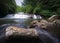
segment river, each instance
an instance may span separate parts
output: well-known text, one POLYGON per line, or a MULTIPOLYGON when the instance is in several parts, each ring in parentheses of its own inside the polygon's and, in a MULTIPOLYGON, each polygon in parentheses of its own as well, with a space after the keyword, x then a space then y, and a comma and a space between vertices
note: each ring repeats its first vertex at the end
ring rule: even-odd
MULTIPOLYGON (((5 32, 4 32, 6 28, 6 27, 11 26, 15 26, 23 28, 27 28, 28 24, 26 24, 26 22, 30 20, 31 21, 32 21, 31 16, 32 15, 27 15, 26 13, 26 15, 23 13, 17 13, 19 14, 14 14, 16 15, 12 14, 10 16, 10 14, 3 18, 0 18, 0 39, 4 37, 5 32)), ((37 27, 35 27, 35 28, 39 34, 39 39, 42 40, 38 43, 60 43, 59 42, 58 38, 45 30, 41 29, 37 27), (43 42, 41 42, 41 41, 42 41, 43 42)), ((36 19, 38 19, 36 15, 33 15, 33 20, 36 19)), ((39 20, 40 19, 43 17, 39 16, 39 20)), ((29 23, 30 22, 28 22, 28 23, 29 23)))

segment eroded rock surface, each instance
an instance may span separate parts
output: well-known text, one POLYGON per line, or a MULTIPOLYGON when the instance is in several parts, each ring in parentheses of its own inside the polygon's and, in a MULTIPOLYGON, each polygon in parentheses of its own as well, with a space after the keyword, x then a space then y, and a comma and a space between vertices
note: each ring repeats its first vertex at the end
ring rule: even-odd
POLYGON ((60 19, 60 16, 58 15, 54 15, 49 18, 48 19, 49 22, 53 22, 55 20, 60 19))
POLYGON ((33 37, 37 37, 38 36, 38 32, 34 29, 29 29, 19 28, 14 26, 10 26, 6 28, 6 37, 13 36, 17 36, 15 35, 20 36, 33 37))
POLYGON ((39 21, 35 20, 31 22, 30 27, 30 28, 34 28, 37 27, 41 29, 46 29, 48 22, 49 21, 43 19, 39 21))

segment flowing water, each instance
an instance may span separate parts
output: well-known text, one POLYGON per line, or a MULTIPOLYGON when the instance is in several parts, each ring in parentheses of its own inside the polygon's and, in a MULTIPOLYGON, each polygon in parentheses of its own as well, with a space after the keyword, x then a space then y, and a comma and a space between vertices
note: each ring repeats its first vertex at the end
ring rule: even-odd
POLYGON ((38 32, 41 40, 45 43, 59 43, 59 42, 58 38, 45 30, 41 29, 37 27, 36 29, 38 32))
MULTIPOLYGON (((9 23, 4 23, 4 24, 0 25, 0 41, 2 41, 3 38, 6 37, 4 36, 5 35, 5 29, 6 29, 6 27, 8 27, 8 26, 17 26, 17 27, 27 28, 27 25, 25 24, 25 21, 29 20, 29 19, 27 19, 28 17, 26 16, 26 17, 22 17, 26 19, 16 19, 17 18, 21 17, 21 16, 17 16, 17 17, 16 16, 13 16, 16 17, 15 19, 12 19, 12 17, 11 17, 13 15, 9 16, 10 17, 10 19, 8 19, 8 20, 6 19, 4 20, 3 18, 3 21, 7 20, 6 22, 8 22, 8 20, 10 20, 11 21, 14 21, 13 23, 10 23, 10 22, 9 23), (14 22, 16 22, 14 23, 14 22)), ((39 38, 42 42, 39 42, 39 43, 42 43, 43 42, 43 43, 59 43, 59 41, 58 38, 45 30, 44 30, 37 27, 34 28, 37 30, 37 32, 39 33, 39 38)), ((4 18, 8 18, 8 16, 4 18)), ((0 21, 0 22, 2 22, 0 21)), ((35 17, 36 18, 36 17, 35 17)))

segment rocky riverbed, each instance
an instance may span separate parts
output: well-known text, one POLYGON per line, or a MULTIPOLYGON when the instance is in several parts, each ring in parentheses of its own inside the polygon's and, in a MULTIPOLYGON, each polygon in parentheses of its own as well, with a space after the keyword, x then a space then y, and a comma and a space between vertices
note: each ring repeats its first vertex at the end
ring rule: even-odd
MULTIPOLYGON (((59 43, 59 38, 60 40, 59 36, 60 38, 60 19, 56 18, 56 20, 51 21, 49 20, 54 18, 52 17, 48 20, 43 19, 41 20, 35 20, 31 21, 29 25, 27 25, 21 22, 22 23, 17 23, 13 22, 12 24, 8 24, 10 23, 6 24, 0 25, 0 43, 21 43, 19 42, 24 43, 26 43, 24 42, 29 43, 59 43)), ((56 17, 56 16, 55 15, 55 17, 56 17)))

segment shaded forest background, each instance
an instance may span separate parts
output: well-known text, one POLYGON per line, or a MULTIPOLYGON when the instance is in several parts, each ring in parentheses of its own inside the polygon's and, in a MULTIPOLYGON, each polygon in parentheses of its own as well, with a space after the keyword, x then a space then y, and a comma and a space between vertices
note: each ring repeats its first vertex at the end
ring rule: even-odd
POLYGON ((16 6, 17 8, 15 1, 16 0, 0 0, 0 17, 3 17, 7 15, 8 14, 12 14, 13 12, 13 15, 16 11, 16 6))
POLYGON ((60 15, 60 0, 24 0, 22 4, 22 6, 17 6, 15 2, 15 0, 7 0, 3 1, 5 0, 0 0, 0 17, 3 17, 7 15, 8 14, 14 13, 12 14, 19 12, 23 12, 27 13, 32 14, 40 15, 47 18, 53 15, 60 15))
POLYGON ((45 17, 49 17, 53 15, 60 15, 60 0, 24 0, 23 4, 22 2, 23 7, 20 6, 21 10, 19 11, 22 11, 26 13, 35 14, 40 15, 45 17))

